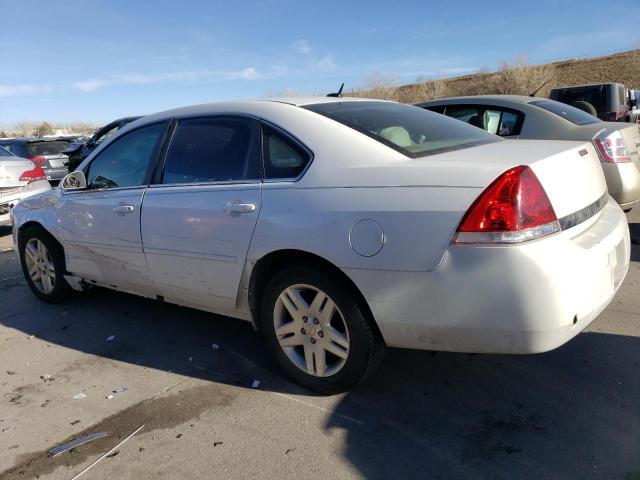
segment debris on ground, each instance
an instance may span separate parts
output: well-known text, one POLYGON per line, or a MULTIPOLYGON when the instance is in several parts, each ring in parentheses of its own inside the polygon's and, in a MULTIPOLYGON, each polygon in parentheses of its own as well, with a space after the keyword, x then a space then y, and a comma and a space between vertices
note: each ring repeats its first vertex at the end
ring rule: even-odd
POLYGON ((108 337, 104 340, 107 341, 111 341, 115 340, 115 335, 112 335, 108 337))
POLYGON ((41 375, 39 378, 43 380, 43 382, 51 382, 55 380, 56 379, 52 376, 48 374, 44 374, 46 375, 41 375))
POLYGON ((70 421, 70 425, 75 425, 81 422, 82 421, 78 419, 76 420, 75 420, 71 422, 70 421))
POLYGON ((213 350, 217 350, 219 349, 219 345, 214 343, 211 345, 213 350))
POLYGON ((105 396, 106 399, 110 399, 114 398, 114 395, 113 394, 109 394, 105 396))
POLYGON ((182 433, 178 433, 180 434, 176 435, 176 439, 178 439, 182 437, 182 433))
POLYGON ((253 388, 259 388, 260 384, 260 381, 258 380, 253 380, 252 387, 253 388))
POLYGON ((191 362, 193 361, 193 357, 192 356, 188 358, 188 361, 191 362))
POLYGON ((213 446, 216 447, 223 444, 223 442, 221 441, 217 441, 213 443, 213 446))
POLYGON ((17 373, 14 371, 8 370, 5 372, 9 375, 14 375, 17 373))
POLYGON ((120 388, 113 389, 111 392, 114 394, 123 393, 127 391, 128 391, 128 387, 118 387, 120 388))
POLYGON ((81 399, 86 398, 86 394, 82 392, 78 394, 74 396, 73 395, 73 399, 81 399))
POLYGON ((83 435, 75 439, 55 447, 49 450, 48 454, 53 457, 57 456, 83 444, 108 436, 108 432, 98 432, 91 434, 83 435))
POLYGON ((115 446, 107 452, 98 458, 84 469, 72 478, 71 480, 75 480, 81 476, 99 462, 105 458, 109 456, 114 452, 122 445, 143 428, 144 424, 135 430, 115 446))
POLYGON ((110 454, 105 456, 105 458, 112 458, 118 455, 120 452, 121 451, 118 450, 114 451, 114 452, 110 454))

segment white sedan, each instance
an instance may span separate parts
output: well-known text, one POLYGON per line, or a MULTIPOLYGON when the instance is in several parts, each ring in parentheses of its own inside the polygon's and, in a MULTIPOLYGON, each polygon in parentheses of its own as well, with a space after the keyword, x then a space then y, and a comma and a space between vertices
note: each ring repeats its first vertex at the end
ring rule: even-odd
POLYGON ((247 320, 262 331, 282 370, 297 382, 321 392, 345 391, 370 374, 381 360, 385 346, 464 352, 539 353, 562 345, 590 324, 611 300, 628 270, 630 255, 629 229, 623 211, 609 196, 597 155, 591 143, 552 141, 506 141, 467 124, 416 107, 389 102, 335 98, 297 98, 198 105, 150 115, 128 125, 92 153, 58 188, 19 204, 14 211, 14 239, 29 286, 42 301, 57 302, 92 284, 247 320))
POLYGON ((31 196, 51 190, 51 186, 43 170, 28 159, 22 158, 15 155, 4 148, 0 146, 0 226, 7 226, 11 225, 11 210, 21 201, 31 196))

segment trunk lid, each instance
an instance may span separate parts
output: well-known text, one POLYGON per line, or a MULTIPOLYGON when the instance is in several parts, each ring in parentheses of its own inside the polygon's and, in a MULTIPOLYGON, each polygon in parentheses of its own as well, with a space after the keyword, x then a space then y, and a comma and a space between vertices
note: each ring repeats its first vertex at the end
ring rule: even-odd
POLYGON ((7 193, 9 189, 18 188, 27 184, 28 182, 19 180, 20 176, 26 171, 33 169, 35 166, 31 161, 18 157, 13 157, 6 159, 0 160, 0 194, 7 193))

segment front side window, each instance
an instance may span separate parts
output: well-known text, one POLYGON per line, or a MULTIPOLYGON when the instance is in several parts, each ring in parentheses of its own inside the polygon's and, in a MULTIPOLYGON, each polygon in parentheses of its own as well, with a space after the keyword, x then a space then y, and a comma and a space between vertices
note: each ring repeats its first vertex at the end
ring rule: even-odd
POLYGON ((263 124, 263 145, 264 175, 266 179, 286 179, 297 178, 304 170, 307 164, 310 160, 310 154, 303 148, 273 128, 263 124))
POLYGON ((86 173, 89 188, 112 188, 137 186, 145 184, 145 179, 153 158, 166 128, 166 122, 146 126, 133 131, 107 145, 90 164, 86 173))
POLYGON ((421 157, 501 141, 498 137, 447 117, 421 108, 392 102, 370 101, 341 101, 309 105, 303 107, 354 129, 411 158, 421 157))
POLYGON ((179 120, 167 153, 162 183, 167 184, 246 181, 260 179, 259 142, 259 124, 255 120, 237 117, 205 117, 179 120))

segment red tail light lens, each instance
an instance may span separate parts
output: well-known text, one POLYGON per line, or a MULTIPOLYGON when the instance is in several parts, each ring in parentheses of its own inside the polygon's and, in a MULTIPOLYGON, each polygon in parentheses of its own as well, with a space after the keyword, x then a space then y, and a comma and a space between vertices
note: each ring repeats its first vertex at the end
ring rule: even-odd
POLYGON ((37 165, 34 169, 23 172, 19 179, 21 181, 26 181, 30 183, 41 180, 45 180, 46 176, 43 170, 37 165))
POLYGON ((454 243, 461 244, 482 244, 517 243, 552 234, 560 230, 556 215, 545 191, 533 171, 528 166, 517 166, 505 172, 483 191, 464 216, 458 228, 454 243))
POLYGON ((622 135, 620 131, 616 130, 607 135, 603 133, 594 138, 594 143, 603 161, 613 163, 626 163, 632 161, 622 135))
POLYGON ((32 156, 27 158, 32 161, 37 167, 42 167, 46 162, 46 158, 43 156, 32 156))

